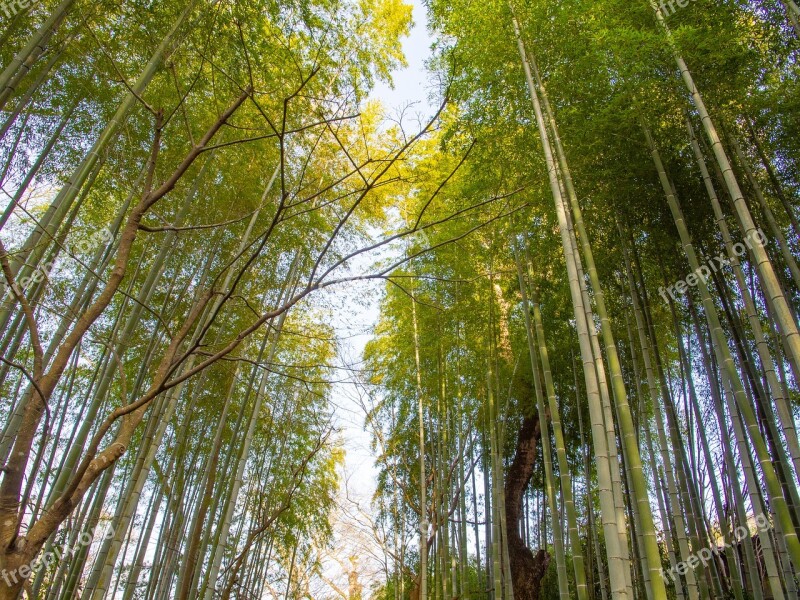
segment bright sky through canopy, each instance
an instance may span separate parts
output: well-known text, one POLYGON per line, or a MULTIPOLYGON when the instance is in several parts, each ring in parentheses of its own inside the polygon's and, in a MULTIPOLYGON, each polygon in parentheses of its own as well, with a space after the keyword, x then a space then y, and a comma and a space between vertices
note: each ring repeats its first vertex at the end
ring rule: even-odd
POLYGON ((430 47, 433 41, 428 32, 426 9, 421 0, 408 0, 413 6, 413 26, 409 36, 403 40, 403 50, 405 54, 408 66, 393 73, 394 89, 382 82, 377 85, 371 96, 381 101, 388 110, 406 106, 410 103, 418 103, 418 109, 424 111, 429 105, 428 97, 431 87, 428 74, 425 67, 425 61, 430 57, 430 47))

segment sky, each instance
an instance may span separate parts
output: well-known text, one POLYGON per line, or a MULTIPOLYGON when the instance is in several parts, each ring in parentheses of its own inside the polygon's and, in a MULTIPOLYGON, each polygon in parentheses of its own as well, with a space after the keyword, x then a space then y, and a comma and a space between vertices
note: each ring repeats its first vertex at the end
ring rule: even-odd
MULTIPOLYGON (((377 477, 374 455, 370 449, 371 434, 365 429, 365 419, 363 389, 350 382, 334 383, 331 400, 335 410, 335 417, 345 452, 345 459, 339 517, 362 510, 369 512, 369 504, 375 489, 377 477)), ((433 108, 427 97, 432 87, 424 64, 430 55, 431 38, 427 30, 426 9, 420 0, 407 0, 413 7, 414 25, 409 37, 403 39, 403 48, 409 66, 393 73, 393 87, 381 82, 372 92, 369 99, 382 101, 388 116, 395 116, 401 110, 411 106, 412 113, 427 116, 433 114, 433 108)), ((379 282, 372 283, 360 282, 357 286, 337 287, 328 296, 330 307, 336 316, 335 324, 340 348, 339 359, 341 368, 335 379, 346 380, 349 376, 348 367, 360 368, 363 350, 371 335, 378 318, 383 285, 379 282)), ((369 556, 363 544, 369 545, 362 532, 355 532, 351 530, 347 534, 337 531, 338 545, 359 546, 358 555, 369 556)), ((330 576, 341 580, 341 566, 334 563, 328 565, 330 576)), ((352 264, 354 270, 369 269, 368 264, 352 264)), ((368 578, 370 570, 369 565, 362 565, 368 578)), ((361 581, 362 585, 369 586, 369 581, 361 581)))
POLYGON ((430 57, 430 47, 433 41, 427 29, 426 10, 421 0, 407 0, 413 7, 413 17, 414 23, 410 36, 403 40, 403 48, 408 64, 407 68, 396 70, 393 74, 394 90, 386 83, 379 83, 371 94, 371 98, 381 100, 388 109, 402 107, 410 103, 418 103, 419 108, 425 113, 429 112, 428 92, 432 86, 425 68, 425 61, 430 57))
MULTIPOLYGON (((386 84, 378 85, 369 99, 381 100, 389 115, 409 105, 426 115, 432 112, 428 97, 430 87, 424 61, 429 57, 432 40, 427 31, 426 9, 420 0, 408 0, 413 6, 414 24, 410 36, 403 40, 403 48, 409 66, 393 73, 394 89, 386 84)), ((334 388, 334 400, 347 452, 345 469, 350 483, 358 492, 370 495, 374 488, 375 472, 373 466, 374 460, 369 448, 369 434, 364 431, 364 413, 358 402, 358 394, 353 385, 339 384, 334 388)), ((362 283, 348 290, 335 289, 341 302, 337 327, 340 336, 341 358, 344 362, 358 364, 378 317, 382 285, 362 283)))

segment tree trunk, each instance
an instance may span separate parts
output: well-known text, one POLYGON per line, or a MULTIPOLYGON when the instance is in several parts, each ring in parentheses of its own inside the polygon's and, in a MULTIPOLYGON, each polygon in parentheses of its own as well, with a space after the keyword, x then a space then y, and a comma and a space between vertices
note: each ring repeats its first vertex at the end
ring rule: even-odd
POLYGON ((506 532, 514 592, 514 600, 539 600, 541 584, 550 561, 550 556, 543 550, 539 550, 535 555, 525 543, 520 534, 518 525, 522 512, 524 494, 533 473, 537 454, 537 447, 541 434, 539 416, 525 417, 518 434, 515 456, 507 472, 504 493, 506 502, 507 520, 506 532))

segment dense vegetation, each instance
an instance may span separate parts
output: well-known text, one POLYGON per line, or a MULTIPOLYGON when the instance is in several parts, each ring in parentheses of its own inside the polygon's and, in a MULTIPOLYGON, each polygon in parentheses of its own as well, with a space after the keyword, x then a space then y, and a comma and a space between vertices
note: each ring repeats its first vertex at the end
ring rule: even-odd
POLYGON ((370 91, 405 63, 401 43, 411 25, 411 7, 398 0, 41 1, 4 4, 0 26, 0 146, 2 302, 0 306, 0 598, 234 599, 286 598, 663 600, 798 598, 800 566, 800 266, 800 10, 794 0, 596 0, 428 1, 434 112, 426 119, 370 102, 370 91), (379 471, 370 508, 352 502, 342 474, 343 448, 335 397, 339 385, 355 386, 379 471), (339 298, 377 282, 382 288, 377 324, 357 369, 340 369, 339 298))

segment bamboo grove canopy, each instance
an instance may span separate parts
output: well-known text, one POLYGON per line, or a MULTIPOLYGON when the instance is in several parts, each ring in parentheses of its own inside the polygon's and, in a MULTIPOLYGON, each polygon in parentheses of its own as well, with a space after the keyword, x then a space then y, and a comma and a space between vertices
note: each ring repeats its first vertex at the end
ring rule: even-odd
POLYGON ((400 0, 6 0, 0 7, 0 134, 0 598, 86 599, 540 600, 795 599, 800 585, 800 221, 800 9, 794 0, 428 0, 413 7, 400 0), (425 91, 431 106, 385 106, 373 94, 407 64, 403 48, 411 27, 426 28, 431 44, 425 91), (375 472, 354 484, 349 475, 347 411, 357 414, 375 472), (372 321, 355 359, 341 324, 361 312, 372 321))

